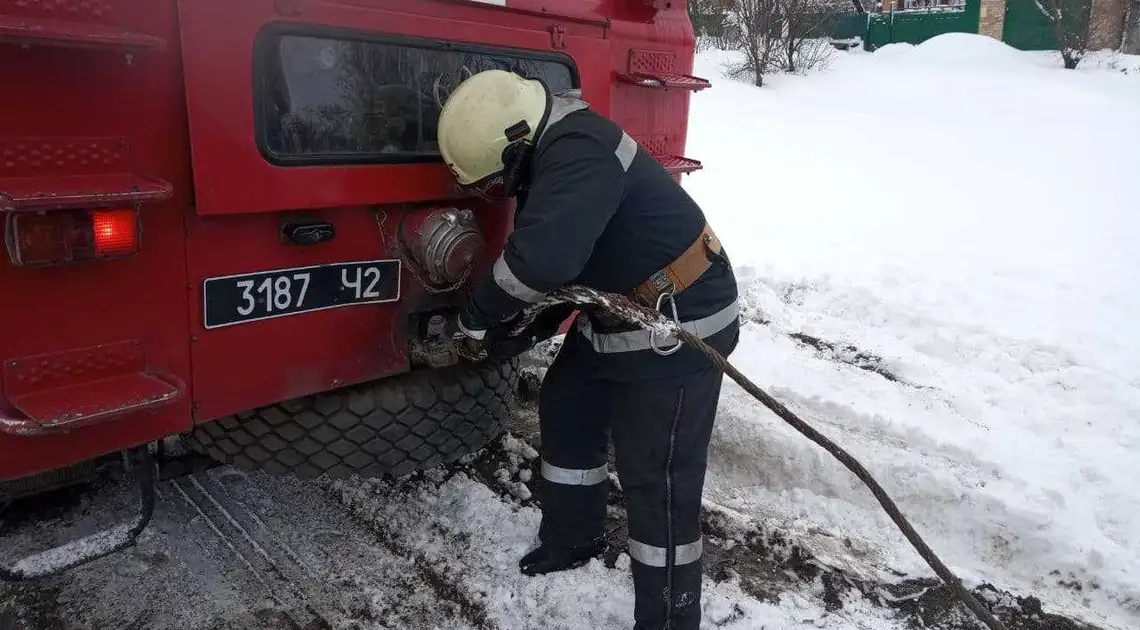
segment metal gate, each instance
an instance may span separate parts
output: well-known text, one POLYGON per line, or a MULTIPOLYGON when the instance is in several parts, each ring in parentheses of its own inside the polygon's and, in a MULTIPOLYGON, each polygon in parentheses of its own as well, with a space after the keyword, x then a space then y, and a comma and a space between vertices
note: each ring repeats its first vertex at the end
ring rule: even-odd
POLYGON ((864 47, 869 51, 893 43, 905 43, 918 44, 938 35, 949 33, 979 33, 980 0, 963 0, 960 4, 911 8, 869 15, 864 47))

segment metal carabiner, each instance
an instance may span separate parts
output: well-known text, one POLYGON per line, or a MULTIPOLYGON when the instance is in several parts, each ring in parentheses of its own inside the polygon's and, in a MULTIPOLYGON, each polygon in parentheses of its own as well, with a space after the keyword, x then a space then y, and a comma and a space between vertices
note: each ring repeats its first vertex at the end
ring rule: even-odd
MULTIPOLYGON (((679 330, 681 326, 676 305, 671 292, 661 292, 656 300, 655 309, 660 313, 663 301, 668 297, 672 313, 672 320, 679 330)), ((657 354, 661 356, 669 356, 675 353, 681 349, 684 342, 678 339, 677 344, 668 350, 660 350, 656 342, 657 330, 650 330, 650 345, 652 350, 657 354)))

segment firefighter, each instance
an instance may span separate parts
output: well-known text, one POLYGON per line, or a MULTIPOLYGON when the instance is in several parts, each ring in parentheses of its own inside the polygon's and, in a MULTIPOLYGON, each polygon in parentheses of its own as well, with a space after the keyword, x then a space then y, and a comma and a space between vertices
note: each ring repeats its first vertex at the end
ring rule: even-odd
MULTIPOLYGON (((577 90, 553 94, 542 80, 491 69, 464 80, 446 101, 437 124, 440 154, 460 185, 485 195, 516 198, 515 226, 490 272, 476 281, 458 322, 461 339, 497 357, 513 356, 554 335, 574 307, 548 310, 521 336, 507 336, 520 311, 553 290, 573 283, 625 295, 672 317, 727 357, 738 342, 737 285, 729 261, 697 204, 659 163, 615 123, 593 111, 577 90)), ((602 554, 608 485, 607 446, 612 434, 619 481, 625 496, 628 519, 628 547, 635 590, 635 629, 698 629, 701 617, 702 543, 699 515, 710 439, 723 375, 704 355, 668 336, 657 335, 589 309, 580 313, 544 379, 539 395, 542 518, 536 547, 520 558, 520 571, 530 576, 576 568, 602 554)))

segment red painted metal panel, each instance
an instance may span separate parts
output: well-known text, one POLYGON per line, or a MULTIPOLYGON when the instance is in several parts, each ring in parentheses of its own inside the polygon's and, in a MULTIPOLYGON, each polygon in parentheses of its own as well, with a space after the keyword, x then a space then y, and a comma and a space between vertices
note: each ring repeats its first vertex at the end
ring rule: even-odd
POLYGON ((5 178, 46 177, 100 175, 110 172, 130 172, 132 168, 129 141, 126 137, 61 137, 54 135, 50 137, 0 137, 0 162, 5 178))
POLYGON ((450 2, 461 5, 477 6, 482 10, 500 11, 504 13, 540 17, 546 19, 554 18, 563 21, 568 21, 601 26, 606 26, 610 24, 611 20, 603 15, 595 14, 582 10, 582 3, 575 3, 575 7, 553 6, 543 5, 541 9, 525 8, 513 2, 508 2, 504 5, 498 5, 490 4, 481 0, 437 0, 443 2, 450 2))
MULTIPOLYGON (((290 215, 252 214, 237 216, 194 217, 189 220, 191 299, 190 317, 193 335, 195 418, 201 422, 282 400, 370 380, 408 369, 406 330, 407 313, 418 305, 424 293, 404 265, 400 302, 346 307, 239 324, 210 330, 202 329, 202 286, 204 278, 337 262, 394 258, 395 229, 404 210, 386 207, 387 215, 376 216, 366 207, 348 207, 307 211, 304 215, 334 224, 338 235, 331 242, 302 246, 281 244, 278 225, 290 215)), ((509 223, 509 208, 481 205, 475 215, 488 242, 479 266, 485 269, 502 248, 509 223)))
POLYGON ((257 33, 273 23, 311 24, 551 52, 572 57, 580 73, 584 95, 597 110, 616 119, 677 173, 689 168, 683 152, 690 90, 650 89, 616 80, 629 66, 631 50, 675 54, 674 76, 691 75, 692 34, 683 5, 645 0, 510 0, 508 7, 456 0, 66 0, 51 2, 0 0, 3 24, 32 24, 44 37, 23 37, 31 46, 0 45, 0 85, 9 86, 0 125, 0 147, 26 143, 15 159, 0 159, 0 189, 10 210, 47 197, 73 205, 120 199, 147 200, 140 214, 145 239, 135 259, 32 269, 13 267, 0 255, 0 293, 18 298, 0 311, 0 361, 138 339, 146 349, 146 369, 73 382, 70 408, 62 397, 27 398, 63 389, 21 390, 15 381, 0 391, 0 425, 26 427, 23 411, 59 419, 84 406, 89 417, 140 400, 161 399, 184 381, 190 394, 156 409, 131 413, 59 434, 31 436, 0 432, 0 479, 41 472, 187 430, 194 422, 405 370, 406 315, 429 300, 405 270, 400 302, 341 308, 207 330, 203 328, 202 282, 210 277, 308 265, 391 257, 396 223, 408 208, 390 204, 443 202, 473 207, 487 242, 480 265, 485 268, 503 246, 513 204, 492 205, 461 198, 441 164, 282 167, 267 163, 253 140, 253 54, 257 33), (338 233, 333 242, 301 246, 283 243, 280 222, 298 216, 332 221, 338 233), (65 46, 100 42, 114 44, 78 52, 65 46), (27 138, 36 138, 41 148, 28 150, 27 138), (122 138, 130 152, 115 148, 122 138), (97 149, 79 148, 94 139, 97 149), (387 213, 378 225, 376 208, 387 213))
POLYGON ((126 19, 131 0, 0 0, 0 15, 5 15, 30 19, 47 19, 70 20, 84 23, 120 26, 122 20, 126 19))
POLYGON ((163 49, 166 45, 165 39, 126 28, 119 22, 126 18, 124 8, 125 0, 0 0, 0 41, 69 47, 102 47, 129 50, 163 49))
MULTIPOLYGON (((138 338, 145 345, 148 368, 190 382, 184 218, 191 189, 178 49, 137 51, 129 58, 121 51, 0 43, 0 84, 5 87, 0 143, 11 151, 0 162, 0 190, 22 196, 71 190, 83 193, 109 189, 125 190, 123 185, 106 186, 114 179, 139 173, 169 183, 170 198, 145 204, 139 215, 144 236, 138 256, 128 259, 32 269, 11 266, 6 253, 0 256, 0 295, 6 296, 0 312, 0 362, 138 338), (11 149, 32 137, 40 147, 13 153, 11 149), (120 154, 117 139, 126 139, 130 154, 120 154), (29 177, 39 181, 18 192, 29 177), (100 185, 74 186, 78 180, 100 185), (96 150, 84 149, 94 138, 96 150)), ((190 427, 189 395, 152 411, 135 411, 99 424, 45 436, 15 436, 0 432, 0 480, 40 472, 157 439, 190 427)), ((45 3, 0 0, 0 15, 46 18, 49 5, 55 19, 125 30, 177 42, 176 14, 172 3, 98 0, 45 3)), ((0 416, 21 421, 24 417, 6 386, 0 392, 0 416)), ((114 395, 125 402, 125 389, 114 395)))
MULTIPOLYGON (((455 3, 424 2, 397 6, 419 12, 415 15, 385 10, 398 2, 248 2, 236 7, 223 0, 201 0, 181 5, 187 93, 197 193, 195 213, 187 219, 195 419, 201 423, 256 406, 387 376, 408 369, 406 330, 407 314, 422 302, 423 293, 405 266, 399 302, 318 311, 206 330, 202 323, 203 283, 207 278, 331 263, 391 258, 396 226, 406 209, 390 204, 452 199, 461 206, 474 208, 488 246, 480 265, 485 268, 501 249, 510 221, 510 204, 490 205, 461 197, 441 164, 282 167, 269 164, 257 149, 254 132, 252 70, 256 37, 263 28, 284 16, 292 23, 431 38, 445 38, 549 51, 553 40, 540 19, 455 3), (281 242, 280 224, 297 215, 334 224, 337 236, 330 242, 302 247, 281 242), (502 26, 504 14, 533 27, 502 26), (228 17, 223 25, 213 18, 224 10, 228 17), (379 222, 376 207, 387 215, 379 222)), ((598 31, 598 25, 578 23, 565 31, 566 51, 579 63, 604 63, 608 58, 607 44, 580 34, 598 31)), ((604 77, 593 79, 593 90, 604 95, 608 87, 604 77)))
POLYGON ((274 0, 247 0, 238 4, 227 0, 199 0, 180 3, 186 86, 195 173, 196 211, 203 215, 274 211, 293 208, 324 208, 365 204, 402 203, 462 197, 442 163, 358 166, 284 167, 268 163, 255 144, 252 70, 255 39, 266 25, 283 21, 405 36, 562 53, 572 56, 583 76, 582 92, 604 111, 608 106, 610 75, 587 68, 608 65, 610 53, 603 25, 507 10, 480 3, 430 2, 400 2, 396 0, 295 2, 281 16, 274 0), (561 25, 566 48, 555 50, 550 26, 561 25))
POLYGON ((146 370, 146 359, 140 341, 127 341, 26 357, 11 358, 3 364, 3 378, 6 394, 11 397, 19 397, 42 391, 59 389, 81 383, 101 380, 146 370))

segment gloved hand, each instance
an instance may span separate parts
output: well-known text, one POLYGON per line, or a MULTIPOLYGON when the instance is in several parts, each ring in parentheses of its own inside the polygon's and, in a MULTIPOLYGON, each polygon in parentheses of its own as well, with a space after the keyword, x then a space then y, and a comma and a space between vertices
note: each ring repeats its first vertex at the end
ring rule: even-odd
POLYGON ((533 339, 532 346, 556 335, 560 326, 578 307, 573 304, 559 304, 547 308, 538 314, 532 323, 526 327, 520 336, 527 336, 533 339))
POLYGON ((560 304, 548 308, 539 313, 533 321, 513 336, 509 333, 515 328, 518 318, 494 328, 488 334, 485 344, 490 355, 500 359, 517 356, 529 350, 539 343, 553 337, 562 323, 574 311, 575 306, 571 304, 560 304))
POLYGON ((538 314, 532 322, 515 335, 510 335, 520 319, 521 313, 517 313, 505 321, 484 330, 475 329, 465 316, 466 312, 460 314, 458 321, 458 329, 463 336, 459 343, 459 351, 466 358, 473 361, 479 360, 485 351, 487 357, 498 359, 505 359, 517 356, 531 349, 538 343, 554 336, 557 332, 560 325, 574 310, 574 305, 568 304, 548 308, 538 314))
POLYGON ((477 362, 485 358, 487 341, 490 333, 489 329, 477 326, 471 321, 470 308, 461 311, 456 321, 453 336, 457 341, 457 349, 460 356, 472 362, 477 362))

